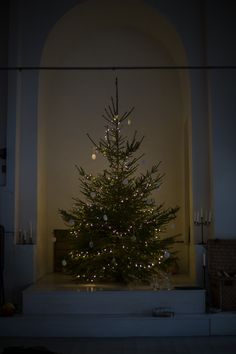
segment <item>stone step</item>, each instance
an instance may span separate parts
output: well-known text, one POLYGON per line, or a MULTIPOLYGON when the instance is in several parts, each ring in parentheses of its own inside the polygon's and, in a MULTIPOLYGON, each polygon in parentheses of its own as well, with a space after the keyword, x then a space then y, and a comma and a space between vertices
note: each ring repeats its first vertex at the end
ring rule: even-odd
POLYGON ((23 314, 106 314, 151 316, 153 309, 159 307, 168 309, 172 311, 176 314, 200 314, 205 313, 205 290, 192 288, 187 289, 159 290, 161 291, 145 290, 106 290, 99 288, 81 288, 66 290, 57 290, 53 289, 30 287, 23 292, 23 314))
POLYGON ((193 336, 228 335, 236 335, 236 314, 220 313, 222 314, 203 314, 199 315, 195 314, 190 315, 180 314, 170 318, 160 318, 145 316, 107 315, 70 315, 66 314, 58 315, 19 315, 12 317, 0 317, 0 337, 139 337, 172 336, 193 336))
POLYGON ((30 315, 11 318, 0 318, 0 323, 4 324, 1 330, 1 336, 17 336, 50 337, 120 337, 143 336, 190 336, 198 335, 200 336, 209 335, 209 319, 197 316, 177 316, 173 318, 159 318, 139 316, 125 316, 103 315, 47 315, 29 316, 30 315))

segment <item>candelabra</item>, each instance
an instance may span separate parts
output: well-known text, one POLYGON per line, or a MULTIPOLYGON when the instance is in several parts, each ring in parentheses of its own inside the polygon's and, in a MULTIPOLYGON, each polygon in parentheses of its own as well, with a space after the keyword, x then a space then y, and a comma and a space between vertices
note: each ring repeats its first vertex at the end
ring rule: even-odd
POLYGON ((26 229, 21 230, 21 229, 17 232, 17 236, 16 243, 19 244, 32 244, 33 242, 33 231, 32 222, 29 222, 29 226, 28 230, 26 229))
POLYGON ((204 239, 204 226, 209 226, 211 223, 212 218, 212 214, 211 211, 206 211, 204 214, 202 207, 200 211, 194 212, 194 224, 201 227, 201 240, 200 244, 205 244, 204 239))

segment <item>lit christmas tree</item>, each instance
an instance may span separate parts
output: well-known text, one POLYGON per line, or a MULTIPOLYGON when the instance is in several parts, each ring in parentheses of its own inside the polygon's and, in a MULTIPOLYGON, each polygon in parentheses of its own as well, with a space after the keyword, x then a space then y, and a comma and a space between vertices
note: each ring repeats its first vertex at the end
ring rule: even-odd
POLYGON ((74 249, 68 253, 67 268, 80 282, 114 282, 127 283, 134 282, 149 283, 153 277, 163 271, 167 271, 176 259, 175 253, 171 251, 171 247, 175 241, 173 237, 166 237, 165 233, 167 224, 176 217, 178 207, 165 209, 163 204, 157 205, 151 195, 153 191, 158 189, 162 183, 163 177, 159 172, 159 163, 144 173, 137 175, 138 162, 144 155, 134 156, 143 141, 143 137, 139 140, 135 131, 131 141, 120 132, 125 123, 130 125, 130 118, 133 108, 124 114, 119 114, 118 88, 116 79, 116 99, 111 98, 111 104, 106 108, 103 117, 106 122, 105 129, 105 139, 101 138, 97 143, 88 135, 94 147, 92 159, 96 159, 97 154, 102 154, 108 162, 108 167, 96 176, 86 173, 82 167, 77 167, 80 179, 81 189, 84 199, 74 198, 74 203, 70 211, 60 210, 60 214, 70 230, 69 237, 73 239, 74 249))

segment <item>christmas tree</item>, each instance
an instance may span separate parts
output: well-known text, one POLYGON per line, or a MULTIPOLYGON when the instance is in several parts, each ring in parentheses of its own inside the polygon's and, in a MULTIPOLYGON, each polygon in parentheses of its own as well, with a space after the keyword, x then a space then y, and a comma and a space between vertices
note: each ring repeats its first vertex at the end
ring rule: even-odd
POLYGON ((155 165, 144 173, 138 173, 139 162, 143 155, 135 156, 144 138, 137 139, 137 131, 130 140, 120 132, 125 123, 130 125, 130 118, 133 108, 123 114, 119 113, 118 87, 116 79, 116 92, 115 99, 111 98, 111 103, 105 110, 103 117, 106 123, 105 128, 105 139, 101 138, 97 143, 87 134, 94 147, 92 159, 96 159, 97 154, 102 154, 108 163, 107 168, 97 175, 88 174, 82 167, 77 167, 83 199, 75 197, 72 208, 68 211, 60 209, 60 213, 70 231, 68 236, 73 239, 74 249, 68 253, 67 268, 80 282, 119 282, 123 283, 136 282, 148 283, 151 279, 161 271, 167 271, 171 264, 177 260, 175 254, 171 249, 175 239, 164 235, 166 227, 171 220, 175 219, 179 207, 165 208, 163 204, 157 205, 152 197, 152 192, 160 187, 163 181, 163 175, 159 173, 159 164, 155 165))

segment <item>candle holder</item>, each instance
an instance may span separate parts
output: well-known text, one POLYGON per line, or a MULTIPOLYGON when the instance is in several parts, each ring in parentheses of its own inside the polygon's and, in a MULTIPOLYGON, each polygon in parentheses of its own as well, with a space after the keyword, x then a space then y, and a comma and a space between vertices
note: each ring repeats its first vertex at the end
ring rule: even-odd
POLYGON ((33 244, 32 231, 33 230, 26 231, 28 230, 19 230, 16 234, 16 243, 19 244, 23 245, 28 244, 33 244))
POLYGON ((198 211, 194 213, 194 225, 199 226, 200 226, 201 230, 201 242, 197 244, 203 244, 207 243, 204 240, 204 226, 209 226, 211 223, 212 216, 211 211, 206 211, 203 216, 203 211, 202 208, 200 212, 198 211))

